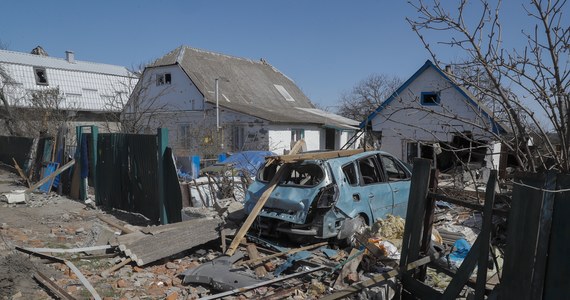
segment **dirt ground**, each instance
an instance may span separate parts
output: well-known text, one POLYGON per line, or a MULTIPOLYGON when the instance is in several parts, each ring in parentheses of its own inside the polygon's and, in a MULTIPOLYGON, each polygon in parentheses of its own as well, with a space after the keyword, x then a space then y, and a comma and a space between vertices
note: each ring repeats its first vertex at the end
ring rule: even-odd
MULTIPOLYGON (((77 299, 88 299, 92 297, 78 278, 66 265, 37 257, 19 251, 16 247, 39 248, 51 248, 68 249, 101 245, 106 245, 111 238, 118 233, 116 229, 98 219, 97 215, 103 215, 108 219, 123 224, 145 225, 146 220, 139 216, 116 212, 106 212, 85 204, 53 193, 47 194, 35 193, 31 195, 26 203, 8 204, 5 198, 0 198, 0 299, 59 299, 33 277, 37 271, 45 275, 71 295, 77 299)), ((103 299, 186 299, 192 292, 190 287, 185 287, 176 275, 190 266, 196 258, 188 257, 180 257, 175 266, 158 263, 142 269, 128 265, 109 276, 101 276, 101 272, 115 265, 122 258, 115 253, 105 253, 105 249, 97 252, 83 253, 68 253, 48 254, 71 261, 88 280, 103 299)), ((0 168, 0 194, 19 189, 25 189, 16 175, 0 168)))

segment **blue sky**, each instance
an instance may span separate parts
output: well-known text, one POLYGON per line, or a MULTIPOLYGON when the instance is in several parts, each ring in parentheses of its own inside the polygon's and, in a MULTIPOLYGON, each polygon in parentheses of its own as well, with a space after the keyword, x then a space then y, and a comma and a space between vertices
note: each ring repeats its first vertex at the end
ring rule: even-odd
MULTIPOLYGON (((321 0, 303 1, 267 0, 133 1, 68 1, 32 1, 20 0, 1 3, 0 9, 5 12, 0 20, 0 41, 7 45, 9 50, 27 52, 39 44, 52 56, 63 57, 66 50, 74 50, 76 59, 131 67, 153 60, 182 45, 253 59, 263 58, 295 81, 308 97, 314 102, 334 110, 342 92, 349 91, 356 83, 374 73, 398 76, 407 80, 430 56, 405 20, 405 16, 414 16, 415 10, 405 1, 379 1, 367 0, 353 1, 321 0)), ((507 10, 508 22, 505 29, 516 34, 524 23, 513 16, 523 9, 517 3, 514 9, 507 10)), ((443 59, 459 59, 462 55, 451 48, 441 52, 443 59)))

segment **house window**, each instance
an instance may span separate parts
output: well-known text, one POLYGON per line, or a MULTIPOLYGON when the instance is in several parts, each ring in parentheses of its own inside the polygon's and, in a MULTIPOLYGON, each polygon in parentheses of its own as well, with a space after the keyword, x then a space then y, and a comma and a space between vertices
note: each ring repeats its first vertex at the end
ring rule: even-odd
POLYGON ((437 105, 440 103, 440 99, 438 93, 434 92, 422 92, 421 95, 421 104, 424 105, 437 105))
POLYGON ((291 132, 291 141, 294 142, 295 142, 301 139, 304 139, 304 129, 292 129, 291 132))
POLYGON ((157 86, 168 84, 168 85, 171 84, 171 73, 164 73, 160 74, 157 74, 156 83, 157 86))
POLYGON ((46 70, 45 68, 35 67, 34 66, 34 71, 36 82, 39 85, 48 85, 48 82, 46 70))
POLYGON ((186 147, 184 148, 190 147, 190 125, 188 124, 179 124, 178 126, 177 137, 177 141, 181 147, 186 147))
POLYGON ((232 129, 233 151, 242 151, 245 143, 245 128, 242 126, 233 126, 232 129))

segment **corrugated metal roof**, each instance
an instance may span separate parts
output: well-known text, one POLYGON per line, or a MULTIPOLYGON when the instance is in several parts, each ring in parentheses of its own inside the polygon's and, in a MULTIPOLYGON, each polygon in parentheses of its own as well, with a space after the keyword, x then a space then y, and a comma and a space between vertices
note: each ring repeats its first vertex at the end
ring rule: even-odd
MULTIPOLYGON (((224 78, 219 82, 220 100, 220 106, 251 115, 273 122, 284 123, 305 123, 327 125, 344 128, 348 123, 339 116, 333 117, 328 114, 326 118, 322 113, 318 113, 314 106, 310 101, 291 79, 263 60, 257 61, 202 50, 185 46, 181 46, 155 61, 151 66, 156 67, 179 64, 209 103, 215 103, 215 78, 224 78)), ((358 122, 350 120, 358 125, 358 122)))
POLYGON ((4 50, 0 50, 0 63, 7 63, 41 67, 66 70, 115 75, 116 76, 129 76, 129 72, 125 67, 114 65, 89 62, 76 60, 72 63, 63 58, 36 55, 32 54, 4 50))
POLYGON ((4 82, 10 85, 5 89, 11 104, 24 107, 28 105, 29 92, 45 90, 57 87, 64 98, 59 108, 66 109, 92 111, 120 111, 122 107, 108 105, 113 97, 122 97, 126 99, 130 90, 136 83, 136 78, 124 67, 120 66, 79 61, 70 62, 65 59, 10 51, 0 50, 0 64, 9 78, 4 78, 4 82), (47 85, 37 84, 34 68, 44 68, 47 79, 47 85))

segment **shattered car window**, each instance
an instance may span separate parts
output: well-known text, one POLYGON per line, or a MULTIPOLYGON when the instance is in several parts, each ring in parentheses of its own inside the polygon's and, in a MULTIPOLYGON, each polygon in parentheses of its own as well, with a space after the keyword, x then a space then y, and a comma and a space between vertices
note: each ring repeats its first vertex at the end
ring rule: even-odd
MULTIPOLYGON (((316 164, 295 164, 288 166, 280 181, 279 185, 313 186, 318 185, 324 178, 324 173, 322 168, 316 164)), ((263 168, 258 175, 258 179, 263 182, 268 182, 272 180, 275 175, 282 166, 282 164, 275 163, 263 168)))
POLYGON ((390 181, 395 181, 409 178, 408 174, 407 174, 399 164, 390 157, 384 156, 382 156, 382 162, 386 171, 387 174, 390 181))
POLYGON ((357 175, 355 167, 353 163, 351 163, 342 167, 342 170, 347 181, 350 185, 356 185, 357 183, 357 175))
POLYGON ((323 179, 324 175, 323 171, 321 167, 315 164, 297 164, 290 167, 287 173, 283 178, 281 185, 291 185, 310 186, 314 186, 320 183, 323 179))
POLYGON ((381 182, 381 177, 373 156, 371 156, 358 160, 360 172, 363 180, 364 185, 376 183, 381 182))

